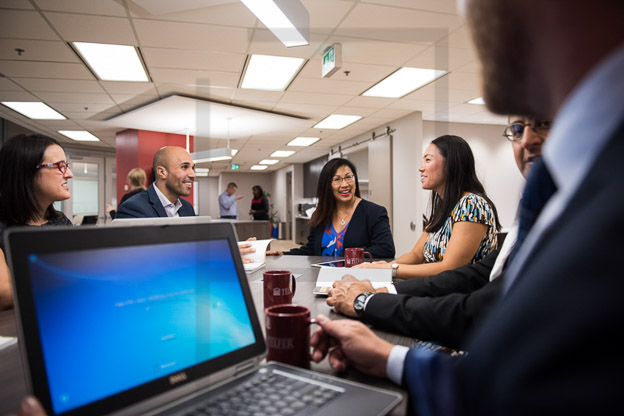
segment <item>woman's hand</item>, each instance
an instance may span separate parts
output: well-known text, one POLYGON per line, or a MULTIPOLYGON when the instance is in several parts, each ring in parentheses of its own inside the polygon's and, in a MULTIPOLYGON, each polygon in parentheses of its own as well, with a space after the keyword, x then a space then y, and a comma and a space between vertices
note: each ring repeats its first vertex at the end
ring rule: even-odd
POLYGON ((364 268, 385 269, 389 269, 391 268, 391 264, 390 264, 385 261, 374 261, 376 262, 368 263, 364 262, 359 264, 355 266, 352 267, 356 268, 364 268))
POLYGON ((274 255, 279 256, 283 255, 283 252, 278 250, 267 250, 266 253, 266 255, 274 255))

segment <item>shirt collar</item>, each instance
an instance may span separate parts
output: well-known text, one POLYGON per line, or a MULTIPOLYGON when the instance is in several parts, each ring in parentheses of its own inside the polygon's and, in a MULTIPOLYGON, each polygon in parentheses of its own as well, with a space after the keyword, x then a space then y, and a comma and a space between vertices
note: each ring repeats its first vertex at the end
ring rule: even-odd
POLYGON ((172 206, 173 208, 172 213, 174 214, 171 216, 175 216, 180 208, 181 208, 182 204, 179 198, 176 200, 175 204, 170 201, 169 200, 159 189, 154 182, 153 186, 158 197, 161 203, 165 209, 165 211, 168 211, 168 208, 170 211, 172 206))

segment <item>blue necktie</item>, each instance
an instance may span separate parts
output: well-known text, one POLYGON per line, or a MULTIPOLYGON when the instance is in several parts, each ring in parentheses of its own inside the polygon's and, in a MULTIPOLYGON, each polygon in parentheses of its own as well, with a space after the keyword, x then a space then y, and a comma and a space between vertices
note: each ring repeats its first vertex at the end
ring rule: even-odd
POLYGON ((548 170, 541 157, 535 159, 530 171, 519 205, 518 233, 516 242, 507 260, 508 265, 514 257, 549 198, 555 193, 557 189, 548 170))

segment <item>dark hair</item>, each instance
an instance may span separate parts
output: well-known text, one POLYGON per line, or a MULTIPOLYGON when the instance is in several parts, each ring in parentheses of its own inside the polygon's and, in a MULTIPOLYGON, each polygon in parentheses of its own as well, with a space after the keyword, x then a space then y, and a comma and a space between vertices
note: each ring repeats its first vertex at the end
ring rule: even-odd
POLYGON ((318 202, 316 209, 312 215, 310 224, 313 228, 320 225, 325 226, 331 219, 336 209, 336 202, 334 196, 331 182, 333 177, 338 169, 343 166, 349 167, 353 173, 356 185, 355 192, 355 196, 360 197, 360 191, 356 167, 349 160, 340 158, 330 160, 325 164, 320 173, 318 182, 316 195, 318 202))
POLYGON ((227 189, 229 189, 233 187, 236 188, 238 188, 237 184, 233 182, 229 182, 226 188, 227 189))
MULTIPOLYGON (((35 192, 35 177, 38 170, 36 166, 42 162, 45 150, 52 145, 60 145, 55 139, 39 134, 20 134, 7 141, 0 151, 0 203, 0 220, 7 225, 23 225, 38 219, 38 203, 35 192)), ((61 215, 51 205, 46 209, 45 220, 61 215)))
POLYGON ((484 198, 493 210, 496 222, 496 230, 500 229, 497 211, 492 201, 488 198, 484 188, 476 176, 474 156, 468 143, 461 137, 453 135, 443 135, 431 141, 439 150, 446 160, 445 166, 446 180, 443 200, 435 191, 431 191, 431 215, 425 227, 425 232, 435 232, 440 229, 464 193, 468 192, 476 194, 484 198))
POLYGON ((263 188, 259 185, 256 185, 252 187, 252 191, 254 190, 258 190, 260 198, 261 197, 265 196, 263 188))

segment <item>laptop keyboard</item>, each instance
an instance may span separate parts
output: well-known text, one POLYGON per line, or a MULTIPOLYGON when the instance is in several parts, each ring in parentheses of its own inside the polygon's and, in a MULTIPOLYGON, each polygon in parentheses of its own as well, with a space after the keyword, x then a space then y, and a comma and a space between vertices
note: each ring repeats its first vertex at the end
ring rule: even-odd
POLYGON ((269 373, 259 374, 243 384, 237 387, 213 397, 190 410, 181 414, 185 416, 202 416, 225 415, 231 416, 242 415, 248 416, 291 415, 301 416, 313 413, 318 409, 344 392, 342 388, 326 385, 318 385, 288 376, 282 375, 274 371, 269 373))

